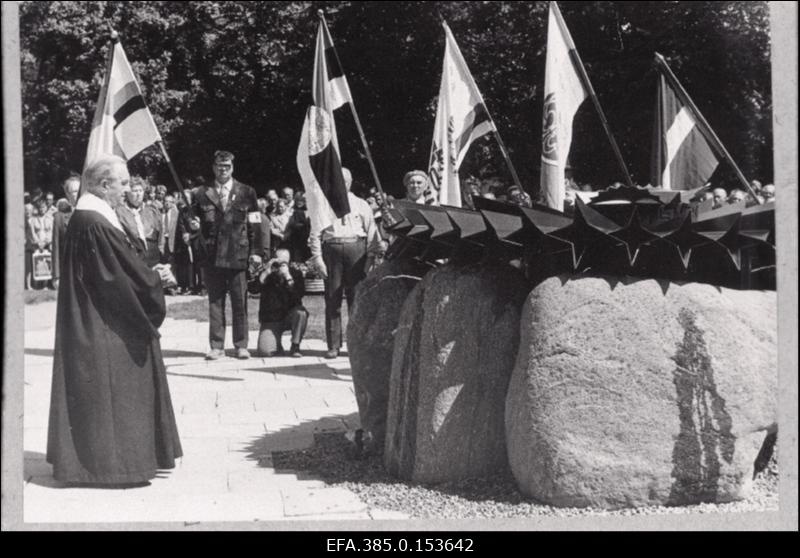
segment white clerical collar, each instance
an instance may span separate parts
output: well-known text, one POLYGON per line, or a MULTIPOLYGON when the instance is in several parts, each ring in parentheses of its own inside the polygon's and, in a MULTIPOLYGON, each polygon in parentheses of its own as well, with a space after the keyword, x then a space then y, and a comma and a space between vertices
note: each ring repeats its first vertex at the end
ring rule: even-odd
POLYGON ((76 211, 84 210, 98 213, 107 219, 114 227, 123 232, 124 231, 116 214, 108 203, 102 199, 89 192, 85 192, 80 197, 75 207, 76 211))

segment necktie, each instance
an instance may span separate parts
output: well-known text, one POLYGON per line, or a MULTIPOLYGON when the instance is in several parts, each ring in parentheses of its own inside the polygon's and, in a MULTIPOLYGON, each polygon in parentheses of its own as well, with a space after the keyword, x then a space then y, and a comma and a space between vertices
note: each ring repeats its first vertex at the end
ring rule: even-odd
POLYGON ((227 208, 228 202, 228 193, 224 187, 222 187, 221 186, 219 196, 220 196, 221 204, 224 212, 227 208))
POLYGON ((139 237, 144 241, 146 241, 146 237, 145 235, 143 223, 141 219, 140 211, 134 210, 134 215, 137 226, 139 237))

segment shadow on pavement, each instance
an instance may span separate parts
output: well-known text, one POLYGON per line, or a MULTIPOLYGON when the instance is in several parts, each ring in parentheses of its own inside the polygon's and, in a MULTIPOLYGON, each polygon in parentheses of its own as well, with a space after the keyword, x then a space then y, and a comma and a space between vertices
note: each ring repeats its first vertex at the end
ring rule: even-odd
POLYGON ((25 355, 35 356, 52 357, 53 355, 53 348, 48 349, 32 348, 25 348, 24 351, 25 355))
POLYGON ((255 368, 242 369, 248 372, 261 372, 272 373, 282 376, 290 376, 302 378, 329 380, 352 382, 352 377, 349 369, 339 370, 332 368, 325 364, 299 364, 295 366, 281 366, 277 367, 269 366, 263 366, 255 368))
POLYGON ((195 357, 202 359, 206 358, 204 352, 190 351, 180 350, 166 349, 162 349, 162 357, 165 358, 195 357))
POLYGON ((255 438, 242 451, 247 453, 246 458, 255 461, 262 467, 273 468, 277 474, 293 474, 299 479, 320 480, 329 485, 341 485, 356 492, 363 499, 387 509, 397 509, 390 501, 384 501, 385 493, 391 493, 399 502, 409 497, 426 499, 429 491, 437 492, 455 502, 462 498, 474 502, 494 501, 500 503, 520 504, 530 501, 517 491, 515 482, 508 472, 498 474, 490 478, 469 479, 432 485, 421 485, 393 477, 384 469, 382 452, 378 450, 357 457, 354 445, 346 437, 344 430, 332 428, 332 421, 340 420, 345 422, 351 430, 359 426, 358 412, 347 415, 333 415, 306 422, 255 438), (310 447, 301 448, 291 447, 292 441, 310 433, 313 440, 310 447))
MULTIPOLYGON (((58 481, 53 478, 52 467, 46 460, 46 456, 42 453, 29 451, 24 451, 24 455, 23 472, 24 482, 48 488, 58 489, 81 488, 112 489, 118 490, 122 489, 146 487, 152 483, 146 481, 141 483, 118 485, 97 485, 80 483, 68 484, 58 481)), ((156 479, 168 478, 170 474, 170 470, 157 470, 155 477, 156 479)))

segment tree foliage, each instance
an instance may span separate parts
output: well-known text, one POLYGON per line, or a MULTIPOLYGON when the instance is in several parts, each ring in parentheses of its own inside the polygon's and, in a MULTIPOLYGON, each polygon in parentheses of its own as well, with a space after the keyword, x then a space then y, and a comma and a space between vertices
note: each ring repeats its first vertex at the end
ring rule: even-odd
MULTIPOLYGON (((536 192, 538 181, 547 15, 547 2, 93 2, 23 2, 21 26, 26 187, 52 189, 67 172, 81 168, 108 51, 108 31, 116 29, 180 175, 209 174, 212 151, 224 148, 236 153, 236 175, 262 192, 268 187, 299 184, 295 156, 305 109, 311 101, 311 83, 318 8, 324 10, 383 184, 388 193, 400 194, 405 170, 427 167, 444 47, 441 17, 449 23, 527 190, 536 192)), ((747 176, 769 179, 772 172, 771 110, 768 9, 765 2, 562 2, 562 12, 634 179, 647 183, 655 97, 654 51, 661 52, 747 176)), ((592 104, 586 101, 577 115, 570 159, 578 178, 601 186, 622 178, 592 104)), ((346 109, 336 114, 343 160, 363 183, 371 183, 369 168, 353 120, 346 109)), ((495 141, 490 137, 475 144, 462 168, 462 174, 509 177, 495 141)), ((131 160, 132 170, 170 183, 169 173, 155 148, 131 160)))

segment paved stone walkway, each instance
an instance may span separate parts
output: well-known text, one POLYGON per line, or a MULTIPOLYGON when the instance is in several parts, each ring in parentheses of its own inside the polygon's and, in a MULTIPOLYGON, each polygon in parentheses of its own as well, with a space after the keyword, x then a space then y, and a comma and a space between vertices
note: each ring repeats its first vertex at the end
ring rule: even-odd
MULTIPOLYGON (((207 347, 208 323, 167 318, 161 329, 161 344, 184 454, 176 468, 159 474, 148 487, 125 489, 60 488, 55 482, 45 458, 54 337, 55 305, 54 301, 25 307, 24 464, 24 522, 176 522, 371 519, 402 519, 404 515, 368 508, 351 491, 291 472, 274 470, 270 452, 310 447, 315 432, 344 431, 358 427, 358 415, 347 356, 328 361, 321 357, 326 347, 322 340, 303 341, 304 358, 254 358, 244 361, 229 357, 212 362, 203 360, 207 347)), ((257 332, 250 332, 250 348, 256 347, 257 332)), ((229 327, 226 347, 232 347, 229 327)))

